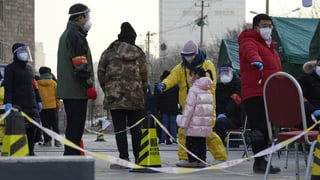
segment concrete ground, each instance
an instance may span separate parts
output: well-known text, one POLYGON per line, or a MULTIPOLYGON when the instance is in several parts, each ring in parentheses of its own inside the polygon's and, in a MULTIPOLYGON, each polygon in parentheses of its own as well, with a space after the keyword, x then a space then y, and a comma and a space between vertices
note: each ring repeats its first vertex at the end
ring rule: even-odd
MULTIPOLYGON (((95 180, 104 180, 108 179, 119 180, 128 180, 137 179, 141 180, 148 179, 155 179, 159 180, 163 179, 167 180, 172 179, 179 179, 190 180, 199 179, 204 180, 208 179, 231 180, 244 180, 263 179, 264 175, 262 174, 254 174, 252 170, 253 160, 243 162, 239 164, 229 168, 218 170, 207 170, 198 172, 183 174, 152 173, 139 173, 131 172, 127 169, 109 169, 110 162, 95 157, 95 180)), ((107 134, 102 138, 106 141, 94 141, 98 138, 96 135, 86 133, 83 139, 85 149, 89 151, 111 156, 118 157, 114 134, 107 134)), ((294 153, 292 150, 289 154, 288 167, 286 170, 285 165, 285 156, 283 151, 279 157, 274 153, 272 164, 281 168, 281 173, 269 176, 269 179, 275 180, 284 179, 288 180, 295 179, 295 162, 294 153)), ((177 160, 177 151, 178 145, 159 145, 160 152, 161 166, 164 167, 174 167, 177 160)), ((36 156, 62 156, 64 147, 42 147, 36 144, 35 149, 36 156)), ((243 153, 243 149, 234 149, 229 152, 229 160, 240 159, 243 153)), ((304 156, 300 153, 299 159, 300 163, 300 179, 304 179, 305 170, 306 168, 304 160, 304 156)), ((208 151, 207 156, 207 161, 213 163, 215 162, 210 153, 208 151)), ((130 134, 129 137, 129 148, 131 159, 133 159, 133 156, 130 141, 130 134)), ((250 150, 248 155, 252 156, 252 152, 250 150)))

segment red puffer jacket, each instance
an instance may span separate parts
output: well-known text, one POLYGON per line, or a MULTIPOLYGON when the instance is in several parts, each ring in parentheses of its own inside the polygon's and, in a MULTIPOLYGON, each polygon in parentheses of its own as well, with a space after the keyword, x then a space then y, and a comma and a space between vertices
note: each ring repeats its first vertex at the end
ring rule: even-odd
POLYGON ((243 31, 238 38, 239 47, 240 69, 240 73, 242 89, 242 93, 243 101, 251 97, 258 96, 263 96, 263 87, 266 80, 270 75, 274 73, 282 70, 281 63, 279 56, 277 52, 274 47, 276 46, 274 41, 268 46, 265 41, 258 32, 252 29, 248 29, 243 31), (250 64, 255 61, 260 61, 263 63, 264 67, 262 71, 258 71, 260 70, 250 64))

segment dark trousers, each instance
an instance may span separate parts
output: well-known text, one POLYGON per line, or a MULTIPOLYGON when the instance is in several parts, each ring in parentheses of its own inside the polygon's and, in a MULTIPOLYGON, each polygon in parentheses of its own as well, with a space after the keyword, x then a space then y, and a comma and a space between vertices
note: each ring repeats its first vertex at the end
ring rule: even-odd
MULTIPOLYGON (((58 120, 57 109, 55 108, 51 108, 53 109, 44 109, 40 112, 40 116, 41 120, 43 126, 49 129, 51 129, 58 134, 60 133, 58 125, 58 120)), ((51 136, 50 136, 45 133, 43 133, 44 138, 44 142, 47 142, 51 141, 51 136)))
MULTIPOLYGON (((171 135, 174 139, 172 140, 176 141, 177 132, 176 115, 172 115, 163 113, 162 116, 162 123, 167 129, 171 135)), ((162 131, 161 130, 161 135, 160 140, 164 142, 165 140, 169 140, 168 139, 166 132, 162 131)))
MULTIPOLYGON (((113 122, 114 130, 116 138, 117 147, 119 152, 119 158, 124 159, 129 159, 128 149, 127 132, 125 131, 120 133, 116 133, 124 130, 128 127, 126 126, 131 126, 136 123, 136 122, 142 118, 142 112, 139 110, 134 111, 132 110, 117 109, 119 110, 111 110, 112 122, 113 122)), ((134 127, 135 128, 130 129, 131 137, 133 152, 135 160, 137 161, 139 157, 140 147, 140 142, 142 135, 141 129, 141 125, 140 124, 134 127)))
POLYGON ((26 130, 26 134, 28 142, 29 154, 30 156, 34 156, 35 155, 34 152, 34 145, 35 141, 36 127, 34 126, 29 126, 31 127, 27 127, 26 130))
MULTIPOLYGON (((80 146, 80 142, 82 138, 83 133, 86 119, 87 108, 87 104, 88 100, 86 99, 63 99, 63 101, 67 118, 67 123, 66 130, 65 134, 67 139, 71 141, 77 145, 80 146)), ((80 155, 80 151, 72 148, 66 145, 65 146, 64 155, 80 155)))
POLYGON ((227 135, 227 130, 229 129, 233 129, 238 128, 241 126, 239 125, 231 118, 225 117, 227 118, 221 118, 218 120, 216 120, 215 127, 215 131, 217 134, 221 139, 224 144, 225 144, 226 137, 227 135))
MULTIPOLYGON (((201 160, 206 161, 206 141, 205 137, 198 137, 186 136, 186 148, 201 159, 201 160)), ((193 162, 198 161, 197 159, 192 156, 188 152, 188 158, 189 162, 193 162)))
MULTIPOLYGON (((264 103, 263 96, 258 96, 260 97, 253 97, 248 99, 244 101, 245 111, 247 115, 247 119, 251 129, 251 141, 253 153, 255 154, 267 148, 268 146, 268 133, 267 129, 266 116, 264 103)), ((264 161, 264 157, 258 157, 254 159, 256 160, 254 161, 264 161)))

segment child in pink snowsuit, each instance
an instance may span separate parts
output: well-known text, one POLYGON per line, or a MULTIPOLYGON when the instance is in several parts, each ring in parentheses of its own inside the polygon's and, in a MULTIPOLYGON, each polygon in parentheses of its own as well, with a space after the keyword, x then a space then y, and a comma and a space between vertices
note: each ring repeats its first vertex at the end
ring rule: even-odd
MULTIPOLYGON (((210 136, 212 130, 211 125, 212 125, 213 103, 213 98, 210 89, 212 85, 212 80, 205 76, 206 72, 203 68, 196 68, 191 71, 191 81, 193 85, 189 90, 186 101, 186 105, 182 115, 181 120, 178 120, 178 126, 184 129, 184 133, 186 136, 186 145, 187 149, 193 153, 201 159, 201 160, 206 161, 206 145, 205 138, 210 136)), ((190 161, 180 166, 185 167, 190 167, 194 168, 207 166, 188 153, 188 160, 190 161)))

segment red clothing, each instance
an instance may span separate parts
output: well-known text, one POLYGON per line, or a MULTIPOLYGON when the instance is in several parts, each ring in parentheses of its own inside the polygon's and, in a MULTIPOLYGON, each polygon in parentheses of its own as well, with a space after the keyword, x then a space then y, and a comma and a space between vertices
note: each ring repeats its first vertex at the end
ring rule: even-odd
POLYGON ((277 52, 274 47, 276 46, 274 41, 271 42, 270 47, 266 44, 265 40, 261 37, 259 33, 253 29, 247 29, 241 33, 238 39, 239 47, 240 68, 240 72, 242 93, 243 101, 251 97, 258 96, 263 96, 263 87, 266 80, 270 75, 274 73, 282 70, 281 63, 279 56, 277 52), (263 70, 261 71, 257 68, 250 64, 255 61, 261 61, 264 66, 263 70), (261 78, 261 83, 258 82, 261 78))

